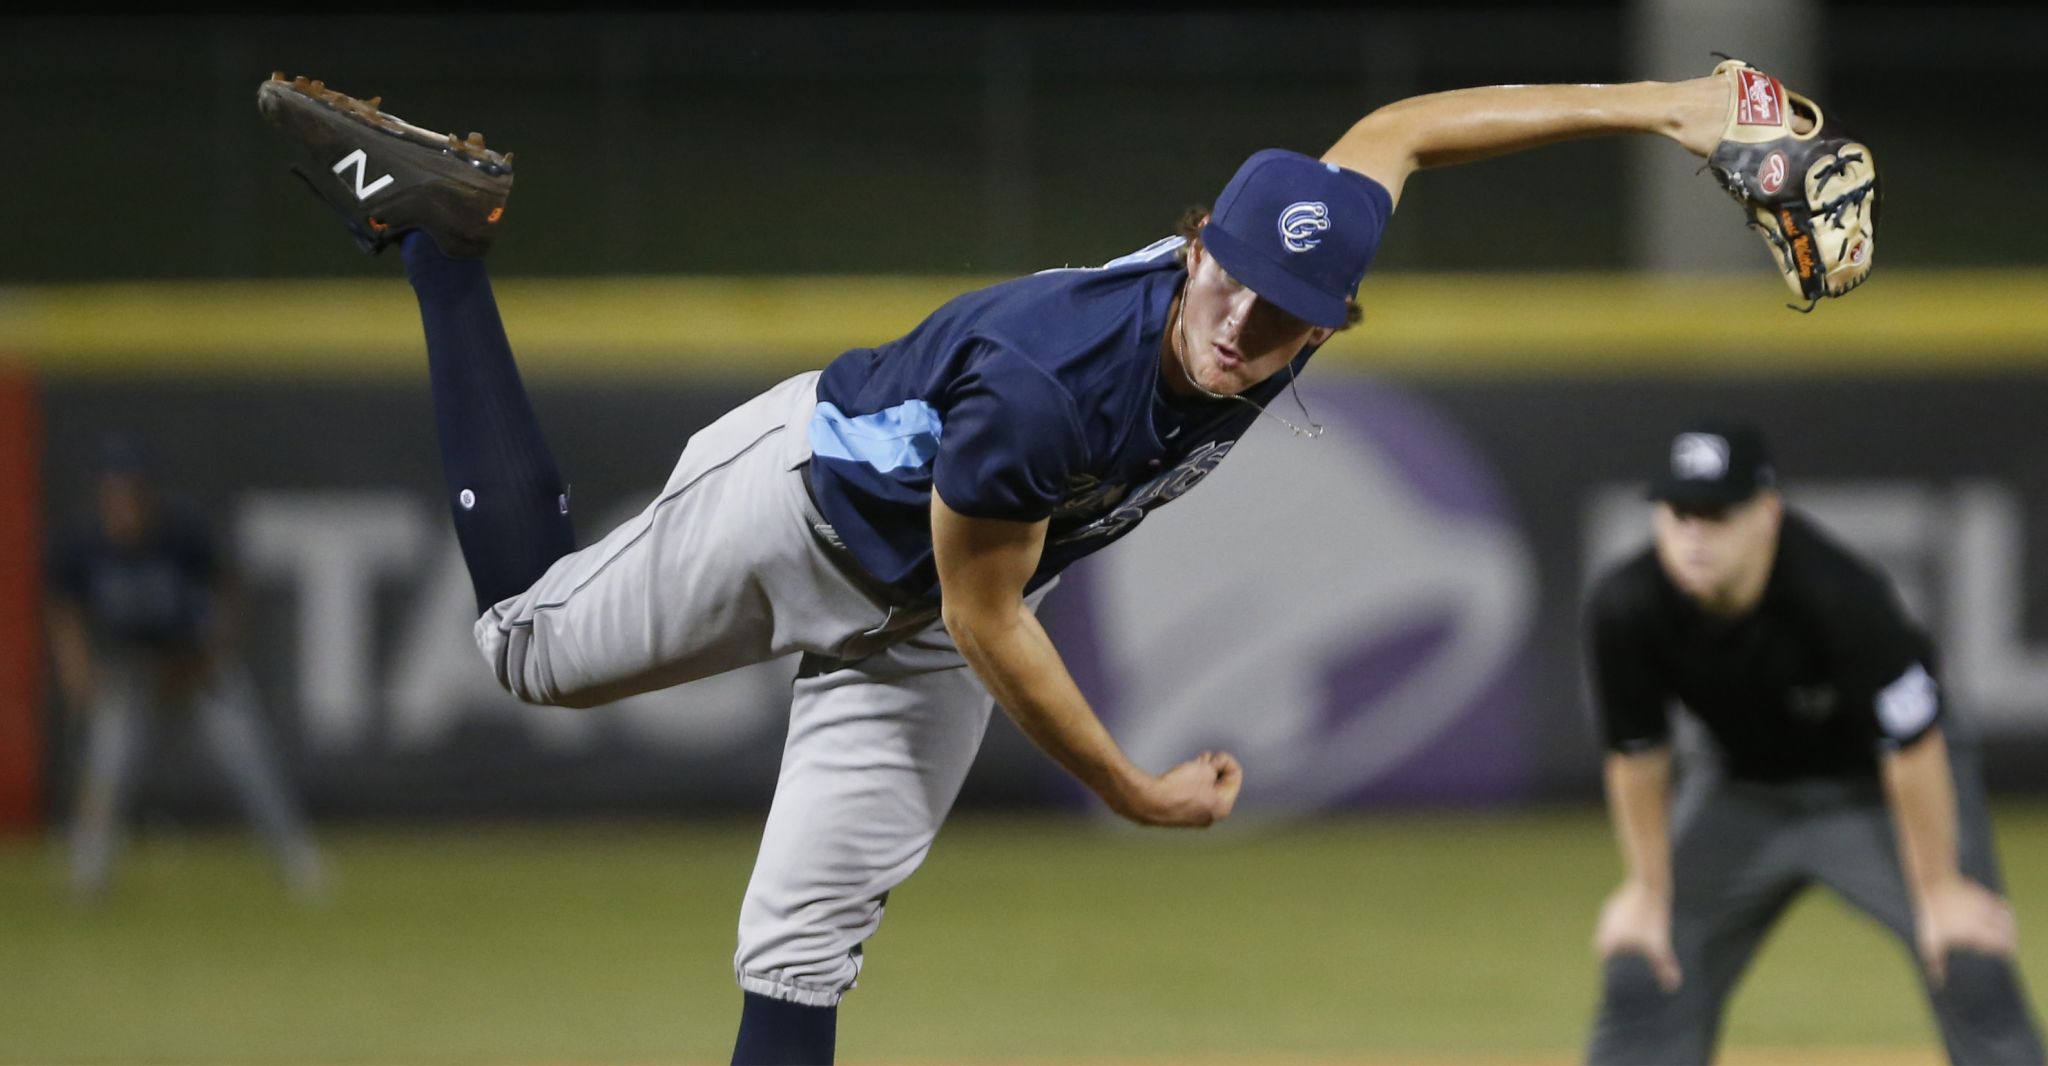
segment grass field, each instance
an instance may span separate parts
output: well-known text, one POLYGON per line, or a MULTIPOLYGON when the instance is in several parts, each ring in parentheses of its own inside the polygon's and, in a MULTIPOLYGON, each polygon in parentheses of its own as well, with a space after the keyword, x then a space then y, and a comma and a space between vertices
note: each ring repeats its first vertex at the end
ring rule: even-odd
MULTIPOLYGON (((1565 1063, 1577 1057, 1596 989, 1587 943, 1595 907, 1619 869, 1597 810, 1508 815, 1405 815, 1195 834, 1144 832, 1070 820, 962 818, 947 829, 924 870, 898 892, 841 1021, 841 1061, 927 1063, 1565 1063)), ((739 999, 728 973, 738 900, 750 868, 757 821, 332 829, 324 835, 338 873, 333 899, 316 907, 287 902, 251 841, 230 829, 147 833, 129 856, 113 896, 89 911, 62 896, 60 854, 52 841, 0 841, 0 1060, 9 1063, 723 1063, 739 999)), ((1818 892, 1803 901, 1767 947, 1730 1011, 1727 1060, 1738 1062, 1939 1062, 1930 1022, 1901 949, 1873 925, 1818 892)), ((2031 974, 2048 969, 2048 807, 2001 808, 1999 831, 2031 974)))

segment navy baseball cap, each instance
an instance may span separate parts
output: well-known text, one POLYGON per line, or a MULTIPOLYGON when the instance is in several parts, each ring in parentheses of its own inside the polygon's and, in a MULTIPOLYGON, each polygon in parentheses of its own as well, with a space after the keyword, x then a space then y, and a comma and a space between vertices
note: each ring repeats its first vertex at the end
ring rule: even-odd
POLYGON ((1336 328, 1347 324, 1347 303, 1369 267, 1391 208, 1391 197, 1379 183, 1361 174, 1290 150, 1268 149, 1255 153, 1243 164, 1225 188, 1200 233, 1201 242, 1227 273, 1279 308, 1314 325, 1336 328))
POLYGON ((1768 446, 1759 430, 1750 422, 1721 418, 1695 420, 1672 438, 1664 466, 1650 484, 1647 498, 1676 506, 1703 509, 1721 509, 1747 501, 1761 491, 1776 486, 1777 477, 1768 446))

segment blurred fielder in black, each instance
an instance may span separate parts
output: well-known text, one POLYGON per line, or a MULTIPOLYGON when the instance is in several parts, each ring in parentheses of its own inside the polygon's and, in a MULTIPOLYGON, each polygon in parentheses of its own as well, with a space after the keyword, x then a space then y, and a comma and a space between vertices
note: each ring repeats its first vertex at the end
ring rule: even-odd
POLYGON ((68 708, 85 726, 83 762, 77 782, 71 854, 71 888, 80 900, 98 899, 110 883, 126 810, 150 753, 168 732, 196 734, 277 860, 285 884, 296 898, 317 898, 325 884, 320 856, 306 831, 258 712, 255 689, 233 650, 233 596, 227 570, 204 526, 160 497, 143 444, 133 437, 116 435, 102 441, 96 474, 94 520, 54 543, 51 553, 49 625, 59 687, 68 708))
POLYGON ((1596 704, 1606 743, 1606 790, 1627 876, 1601 909, 1595 945, 1604 962, 1604 990, 1587 1058, 1600 1063, 1706 1062, 1713 1056, 1726 998, 1768 931, 1806 887, 1822 883, 1897 935, 1916 955, 1949 1056, 1958 1063, 2040 1063, 2044 1054, 2015 965, 2015 919, 2002 897, 1988 814, 1974 750, 1944 707, 1934 645, 1905 614, 1887 578, 1784 505, 1767 445, 1753 425, 1710 419, 1679 433, 1652 488, 1655 543, 1605 575, 1590 599, 1588 648, 1596 704), (1704 751, 1687 751, 1675 801, 1669 707, 1681 703, 1703 728, 1704 751))

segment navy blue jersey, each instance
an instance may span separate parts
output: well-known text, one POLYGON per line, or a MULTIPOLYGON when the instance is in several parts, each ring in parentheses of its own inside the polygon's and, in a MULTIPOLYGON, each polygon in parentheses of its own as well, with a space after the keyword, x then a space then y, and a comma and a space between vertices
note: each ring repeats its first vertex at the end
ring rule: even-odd
POLYGON ((52 547, 51 585, 54 595, 73 602, 81 609, 96 640, 107 644, 163 651, 191 650, 201 643, 215 608, 213 589, 219 567, 210 538, 198 523, 163 510, 144 542, 133 546, 114 545, 96 529, 78 532, 52 547))
MULTIPOLYGON (((1170 307, 1186 276, 1176 236, 1099 267, 1049 270, 962 295, 941 307, 908 335, 876 348, 847 351, 826 367, 818 384, 818 409, 810 428, 812 489, 822 513, 860 564, 880 581, 917 598, 936 600, 939 590, 932 555, 929 501, 934 488, 951 509, 971 517, 1050 522, 1046 548, 1027 589, 1039 588, 1068 565, 1131 531, 1148 512, 1186 492, 1220 462, 1258 415, 1253 406, 1229 400, 1168 401, 1162 389, 1162 354, 1170 307)), ((1307 348, 1286 370, 1244 394, 1261 405, 1273 401, 1314 352, 1307 348)))

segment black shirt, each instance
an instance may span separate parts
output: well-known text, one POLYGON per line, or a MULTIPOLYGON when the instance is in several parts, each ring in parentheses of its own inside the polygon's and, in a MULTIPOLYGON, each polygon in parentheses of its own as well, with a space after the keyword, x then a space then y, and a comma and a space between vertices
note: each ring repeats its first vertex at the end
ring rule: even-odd
POLYGON ((188 651, 200 646, 215 609, 213 588, 218 566, 213 544, 201 524, 164 508, 143 543, 132 546, 116 546, 95 528, 74 533, 52 546, 51 591, 79 606, 97 643, 160 651, 188 651))
POLYGON ((1941 716, 1933 643, 1906 615, 1890 583, 1873 565, 1847 551, 1788 508, 1768 584, 1756 609, 1736 619, 1703 612, 1671 583, 1650 547, 1606 574, 1591 596, 1587 621, 1595 703, 1608 748, 1625 753, 1659 746, 1669 738, 1668 708, 1674 698, 1707 727, 1730 777, 1762 781, 1875 775, 1880 752, 1909 744, 1936 726, 1941 716))

